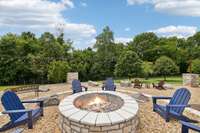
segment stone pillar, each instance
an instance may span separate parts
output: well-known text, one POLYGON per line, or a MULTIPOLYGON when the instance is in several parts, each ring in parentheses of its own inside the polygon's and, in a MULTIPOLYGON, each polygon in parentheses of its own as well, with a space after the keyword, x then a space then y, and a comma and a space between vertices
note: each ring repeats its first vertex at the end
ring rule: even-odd
POLYGON ((184 73, 182 76, 183 78, 183 85, 185 86, 198 87, 199 85, 199 75, 197 74, 184 73))
POLYGON ((78 79, 78 72, 68 72, 67 75, 67 83, 70 84, 71 84, 74 79, 78 79))

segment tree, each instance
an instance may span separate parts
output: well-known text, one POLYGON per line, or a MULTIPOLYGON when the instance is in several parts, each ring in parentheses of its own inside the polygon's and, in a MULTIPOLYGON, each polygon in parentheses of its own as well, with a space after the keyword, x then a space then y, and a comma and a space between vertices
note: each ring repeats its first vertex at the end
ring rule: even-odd
POLYGON ((153 63, 151 62, 143 62, 142 65, 142 73, 146 80, 147 78, 148 80, 148 78, 153 72, 153 63))
POLYGON ((192 61, 192 68, 191 68, 193 73, 195 73, 200 74, 200 59, 196 59, 192 61))
POLYGON ((103 30, 103 32, 96 37, 96 42, 94 46, 95 50, 96 48, 96 53, 94 58, 95 60, 95 62, 92 68, 92 71, 93 75, 97 75, 95 77, 95 79, 104 79, 107 77, 113 77, 114 75, 114 73, 115 65, 120 54, 123 50, 123 46, 120 44, 118 44, 114 43, 114 35, 112 31, 111 31, 109 27, 105 27, 103 30))
POLYGON ((17 36, 14 34, 9 33, 9 34, 2 36, 0 42, 0 83, 5 84, 12 83, 10 82, 15 83, 17 71, 18 58, 17 51, 17 46, 16 44, 17 36))
POLYGON ((94 77, 93 76, 91 69, 94 63, 94 58, 95 52, 90 48, 83 50, 74 50, 72 56, 71 60, 70 58, 70 63, 71 71, 79 72, 79 76, 82 81, 85 81, 90 80, 94 77))
POLYGON ((190 74, 192 71, 192 60, 200 57, 200 51, 199 53, 200 49, 200 32, 197 32, 195 35, 188 38, 187 41, 186 49, 188 54, 188 58, 189 70, 190 74))
POLYGON ((176 64, 175 64, 171 58, 165 56, 161 56, 163 57, 158 58, 155 63, 154 68, 154 73, 158 75, 164 76, 164 80, 166 80, 166 76, 171 75, 177 74, 178 72, 178 68, 176 64))
POLYGON ((49 80, 56 83, 60 82, 64 82, 62 81, 66 80, 66 76, 67 72, 71 69, 70 68, 67 62, 61 61, 54 61, 50 63, 48 69, 48 80, 49 80))
POLYGON ((158 43, 158 38, 154 33, 151 32, 147 33, 143 33, 136 36, 135 37, 133 41, 128 44, 133 46, 133 48, 140 58, 145 61, 155 61, 157 53, 157 48, 156 50, 158 43))
POLYGON ((122 53, 118 60, 116 65, 115 68, 115 75, 119 76, 120 77, 128 77, 130 78, 135 76, 139 76, 141 74, 142 70, 141 66, 142 64, 142 59, 141 61, 139 57, 135 52, 131 51, 124 51, 126 52, 122 53))

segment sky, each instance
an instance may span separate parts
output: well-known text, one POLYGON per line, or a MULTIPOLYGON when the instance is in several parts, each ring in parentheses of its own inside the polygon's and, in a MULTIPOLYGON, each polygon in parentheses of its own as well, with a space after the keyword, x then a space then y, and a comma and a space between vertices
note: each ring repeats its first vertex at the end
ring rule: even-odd
POLYGON ((200 0, 0 0, 0 34, 1 36, 9 32, 19 34, 24 31, 30 31, 34 33, 38 36, 47 31, 52 33, 58 36, 58 29, 63 29, 65 35, 65 39, 70 39, 74 42, 73 46, 78 49, 83 49, 88 47, 92 47, 95 42, 95 37, 102 32, 102 30, 105 26, 109 26, 114 33, 115 41, 125 43, 133 39, 138 34, 145 32, 153 32, 159 36, 167 37, 176 36, 180 38, 186 38, 194 34, 200 30, 200 0))

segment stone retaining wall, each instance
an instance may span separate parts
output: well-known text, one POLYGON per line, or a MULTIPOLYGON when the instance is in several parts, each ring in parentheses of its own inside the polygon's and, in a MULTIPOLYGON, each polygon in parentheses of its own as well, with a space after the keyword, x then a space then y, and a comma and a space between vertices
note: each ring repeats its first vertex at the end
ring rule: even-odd
POLYGON ((68 73, 67 74, 67 83, 70 84, 71 84, 74 79, 79 79, 78 76, 78 72, 70 72, 68 73))
POLYGON ((186 73, 182 75, 183 79, 183 85, 185 86, 198 87, 199 85, 199 75, 197 74, 192 74, 186 73))

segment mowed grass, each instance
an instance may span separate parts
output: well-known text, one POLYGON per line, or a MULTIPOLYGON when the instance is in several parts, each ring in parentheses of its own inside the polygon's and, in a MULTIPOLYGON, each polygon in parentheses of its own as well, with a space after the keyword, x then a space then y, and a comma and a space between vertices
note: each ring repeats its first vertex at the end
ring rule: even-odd
MULTIPOLYGON (((183 83, 182 76, 168 76, 167 78, 166 76, 166 81, 164 82, 171 84, 181 85, 183 83)), ((148 79, 140 78, 134 78, 130 80, 134 81, 134 79, 138 79, 144 83, 158 83, 162 80, 164 80, 164 77, 149 77, 148 79)), ((125 80, 129 80, 127 79, 116 79, 115 82, 120 83, 120 81, 125 80)), ((200 84, 200 80, 199 78, 199 82, 200 84)))
POLYGON ((13 88, 21 86, 24 86, 22 85, 16 85, 18 86, 14 85, 9 85, 11 86, 0 86, 0 91, 3 91, 9 88, 13 88))
MULTIPOLYGON (((183 81, 182 80, 182 76, 169 76, 167 77, 165 82, 171 84, 181 85, 183 81)), ((158 83, 162 80, 164 80, 164 78, 162 77, 149 77, 151 78, 147 78, 149 79, 147 80, 143 78, 136 78, 138 79, 144 83, 158 83)), ((0 91, 2 91, 8 88, 13 88, 21 86, 25 86, 23 85, 18 85, 16 86, 0 86, 0 91)), ((116 83, 120 83, 120 81, 125 80, 129 80, 127 79, 116 79, 115 81, 116 83)), ((96 82, 100 83, 103 81, 98 81, 96 82)), ((131 79, 132 81, 135 79, 131 79)), ((200 84, 200 80, 199 78, 199 82, 200 84)))
MULTIPOLYGON (((174 76, 172 77, 167 77, 165 82, 167 83, 174 84, 182 84, 183 80, 182 81, 182 76, 174 76)), ((165 80, 164 79, 163 77, 153 77, 151 78, 147 79, 149 80, 143 79, 141 80, 145 83, 157 83, 161 81, 161 80, 165 80)))

